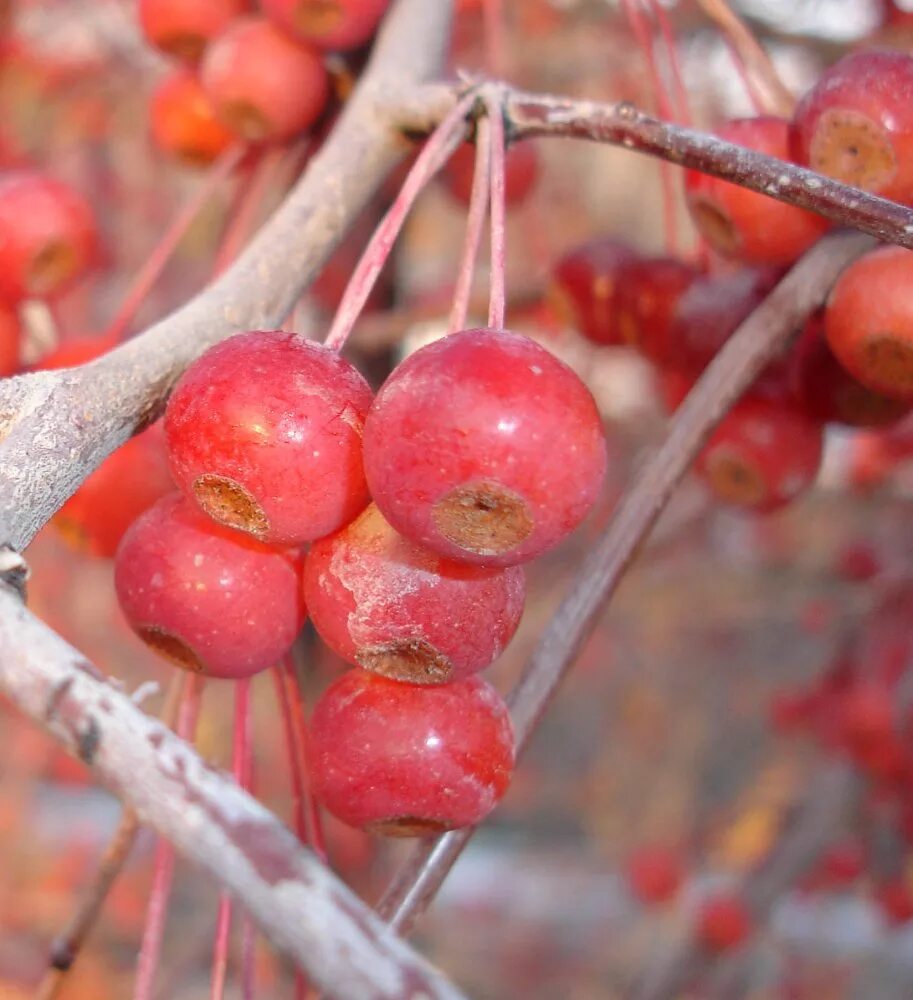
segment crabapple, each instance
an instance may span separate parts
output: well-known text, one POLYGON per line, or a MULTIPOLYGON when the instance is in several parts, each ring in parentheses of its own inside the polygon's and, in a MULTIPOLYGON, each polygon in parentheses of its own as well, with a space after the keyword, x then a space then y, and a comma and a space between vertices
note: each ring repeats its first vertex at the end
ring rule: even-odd
POLYGON ((745 904, 737 895, 721 893, 706 899, 701 903, 696 920, 696 936, 702 947, 712 952, 723 952, 731 950, 742 944, 748 937, 752 930, 752 920, 745 904))
POLYGON ((293 36, 323 50, 334 51, 345 51, 361 47, 370 40, 389 4, 389 0, 261 0, 261 6, 265 14, 293 36))
POLYGON ((212 102, 196 76, 192 72, 178 70, 162 80, 152 95, 150 107, 151 134, 155 143, 163 153, 191 165, 204 165, 212 162, 235 141, 235 136, 216 116, 212 102))
POLYGON ((188 62, 196 62, 202 55, 208 43, 251 7, 248 0, 139 0, 138 13, 141 28, 149 42, 169 55, 188 62))
MULTIPOLYGON (((539 157, 535 147, 528 142, 521 142, 511 146, 506 150, 504 166, 504 183, 505 205, 516 206, 525 201, 535 186, 539 173, 539 157)), ((443 169, 442 176, 448 192, 461 204, 468 205, 470 201, 475 165, 475 146, 465 142, 457 149, 443 169)))

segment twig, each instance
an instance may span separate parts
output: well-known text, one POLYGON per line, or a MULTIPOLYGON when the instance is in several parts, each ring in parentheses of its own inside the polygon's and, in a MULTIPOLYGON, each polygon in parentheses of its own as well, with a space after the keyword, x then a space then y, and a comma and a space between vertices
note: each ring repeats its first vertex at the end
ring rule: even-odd
POLYGON ((724 141, 705 133, 661 121, 642 112, 629 103, 606 104, 511 91, 506 96, 505 115, 510 137, 539 136, 571 137, 608 143, 656 156, 685 167, 716 176, 790 204, 806 208, 830 219, 895 244, 913 248, 913 210, 823 176, 802 167, 724 141))
MULTIPOLYGON (((55 939, 51 946, 50 961, 51 967, 36 991, 34 1000, 53 1000, 58 995, 77 959, 88 936, 98 919, 110 892, 128 859, 140 827, 136 816, 131 809, 125 809, 117 827, 102 857, 94 879, 82 899, 66 930, 55 939)), ((160 717, 164 725, 172 729, 176 722, 181 689, 181 677, 176 673, 171 682, 160 717)))
POLYGON ((426 994, 429 1000, 459 1000, 464 995, 402 941, 306 849, 280 821, 227 776, 207 766, 195 751, 158 721, 147 716, 75 650, 26 609, 14 590, 0 585, 0 688, 13 704, 94 769, 97 777, 137 813, 141 822, 172 842, 177 851, 229 890, 252 917, 267 940, 332 996, 396 1000, 426 994))
MULTIPOLYGON (((547 625, 509 701, 519 749, 523 749, 623 575, 682 478, 717 423, 771 358, 780 352, 800 327, 805 317, 818 307, 843 267, 871 246, 871 240, 857 234, 835 234, 816 245, 787 275, 761 305, 746 319, 712 362, 675 414, 664 442, 629 487, 601 540, 582 566, 573 587, 547 625)), ((458 830, 417 846, 377 907, 396 929, 407 933, 435 893, 474 831, 458 830)))

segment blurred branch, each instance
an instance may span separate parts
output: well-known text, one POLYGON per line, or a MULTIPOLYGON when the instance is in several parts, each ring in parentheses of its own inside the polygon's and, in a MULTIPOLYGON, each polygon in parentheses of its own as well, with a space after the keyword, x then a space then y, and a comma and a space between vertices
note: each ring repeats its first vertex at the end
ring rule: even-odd
MULTIPOLYGON (((843 267, 872 246, 872 240, 858 234, 842 233, 826 237, 800 260, 758 308, 740 326, 701 377, 673 417, 665 440, 628 488, 602 538, 582 566, 572 588, 540 636, 539 641, 509 701, 520 750, 524 748, 624 574, 676 488, 713 429, 771 358, 782 352, 808 315, 822 303, 843 267)), ((396 930, 408 932, 436 893, 474 831, 467 828, 417 845, 377 908, 396 930)))
POLYGON ((133 810, 141 823, 154 829, 237 897, 270 942, 333 996, 395 1000, 423 997, 456 1000, 463 996, 356 898, 278 819, 224 774, 211 768, 160 721, 146 715, 77 652, 29 612, 12 589, 0 585, 0 686, 13 703, 85 762, 133 810))

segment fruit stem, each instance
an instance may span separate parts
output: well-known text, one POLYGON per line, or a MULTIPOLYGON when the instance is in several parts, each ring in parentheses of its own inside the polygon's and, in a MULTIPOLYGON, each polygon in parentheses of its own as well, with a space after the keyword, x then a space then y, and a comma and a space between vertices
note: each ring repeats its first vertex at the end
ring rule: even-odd
POLYGON ((648 0, 651 12, 659 28, 667 53, 672 81, 673 100, 676 120, 683 125, 690 126, 692 119, 687 92, 683 79, 676 41, 669 19, 660 0, 648 0))
POLYGON ((491 75, 500 78, 507 76, 508 72, 508 60, 505 13, 503 0, 484 0, 482 7, 486 68, 491 75))
MULTIPOLYGON (((235 696, 232 761, 232 776, 241 787, 246 787, 250 777, 250 679, 242 679, 235 684, 235 696)), ((232 899, 228 893, 222 892, 219 897, 210 991, 210 1000, 222 1000, 226 984, 232 915, 232 899)))
POLYGON ((341 350, 350 334, 391 251, 394 243, 418 195, 444 164, 465 136, 466 120, 476 100, 476 90, 471 90, 458 102, 429 136, 417 157, 393 203, 378 225, 351 276, 324 344, 332 350, 341 350))
POLYGON ((489 120, 486 116, 477 122, 476 133, 476 151, 472 186, 467 218, 464 244, 457 278, 448 326, 448 332, 455 332, 466 327, 474 273, 484 225, 491 181, 491 129, 489 120))
MULTIPOLYGON (((655 106, 660 116, 668 120, 677 120, 676 110, 668 94, 657 64, 653 36, 637 0, 624 0, 624 7, 627 20, 645 60, 654 96, 655 106)), ((660 177, 663 202, 663 214, 666 250, 673 256, 677 255, 678 242, 678 231, 676 207, 676 178, 669 163, 662 162, 660 166, 660 177)))
POLYGON ((505 194, 505 132, 502 100, 488 95, 486 99, 487 115, 490 133, 490 237, 491 241, 490 286, 488 325, 490 329, 504 329, 506 305, 506 217, 505 194))
MULTIPOLYGON (((62 988, 103 908, 111 889, 123 869, 134 845, 139 828, 138 820, 133 810, 125 809, 114 833, 105 849, 93 881, 84 894, 68 926, 54 941, 51 948, 51 966, 36 991, 33 1000, 54 1000, 62 988)), ((182 686, 182 676, 175 673, 169 685, 160 718, 164 725, 171 729, 175 725, 182 686)))
MULTIPOLYGON (((159 963, 175 864, 175 850, 169 841, 159 838, 156 847, 153 869, 153 881, 147 908, 146 920, 138 962, 134 994, 134 1000, 152 1000, 155 978, 159 963)), ((188 673, 184 679, 176 731, 181 739, 192 742, 195 735, 203 685, 200 677, 188 673)))
POLYGON ((287 152, 284 147, 273 147, 262 153, 250 172, 238 194, 213 264, 213 278, 218 277, 232 264, 250 237, 256 222, 257 214, 267 192, 272 189, 280 166, 287 152))
POLYGON ((738 62, 743 64, 749 75, 761 84, 765 93, 764 106, 769 112, 787 118, 791 117, 795 104, 794 96, 784 83, 771 60, 750 29, 730 7, 726 0, 698 0, 701 7, 731 46, 738 62))
POLYGON ((238 165, 246 148, 239 144, 231 147, 216 159, 203 178, 202 182, 180 208, 168 228, 139 271, 104 335, 115 342, 123 338, 140 308, 160 278, 163 271, 201 210, 238 165))

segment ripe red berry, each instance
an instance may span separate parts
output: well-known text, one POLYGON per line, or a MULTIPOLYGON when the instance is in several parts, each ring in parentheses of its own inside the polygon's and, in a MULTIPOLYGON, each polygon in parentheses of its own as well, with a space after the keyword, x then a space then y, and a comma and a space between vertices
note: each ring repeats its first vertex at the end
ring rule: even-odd
POLYGON ((598 496, 606 472, 606 447, 599 414, 589 390, 569 368, 532 340, 513 332, 479 329, 461 331, 430 344, 407 358, 383 385, 368 416, 364 436, 365 468, 372 496, 387 520, 409 539, 451 558, 486 565, 511 565, 529 560, 558 543, 580 523, 598 496))
POLYGON ((150 110, 151 133, 156 146, 164 153, 190 165, 205 165, 211 163, 235 141, 234 135, 216 116, 212 102, 195 75, 187 71, 176 71, 161 81, 152 96, 150 110))
POLYGON ((314 788, 316 796, 330 812, 349 825, 389 836, 424 836, 479 823, 495 806, 509 786, 514 760, 513 732, 506 707, 495 689, 477 677, 437 686, 407 684, 358 669, 343 674, 322 696, 315 707, 310 730, 314 788))
POLYGON ((819 862, 820 873, 825 884, 832 887, 845 885, 853 882, 863 874, 866 864, 866 853, 864 844, 858 839, 853 837, 847 837, 829 846, 819 862))
POLYGON ((182 667, 214 677, 237 679, 250 676, 275 664, 288 651, 304 623, 305 611, 301 590, 302 556, 295 550, 277 550, 213 522, 177 493, 162 498, 130 527, 119 546, 115 562, 115 584, 120 605, 131 627, 148 645, 182 667))
POLYGON ((22 329, 17 309, 13 306, 0 302, 0 377, 5 377, 17 373, 21 366, 22 329))
POLYGON ((674 849, 653 845, 638 848, 628 857, 625 872, 632 894, 643 904, 656 904, 669 901, 677 895, 684 880, 684 865, 680 853, 674 849))
POLYGON ((844 694, 839 705, 839 730, 842 742, 852 752, 861 754, 875 745, 890 740, 894 731, 894 697, 885 687, 876 683, 868 682, 856 684, 844 694))
POLYGON ((4 233, 0 246, 0 296, 9 301, 18 301, 26 297, 50 298, 67 290, 87 269, 95 251, 96 233, 92 210, 84 199, 68 185, 35 171, 15 171, 0 176, 0 232, 4 233))
POLYGON ((457 563, 415 545, 396 533, 372 503, 356 520, 335 534, 313 544, 306 560, 305 597, 314 627, 331 648, 347 661, 396 679, 418 683, 441 683, 470 675, 492 663, 514 635, 522 614, 525 590, 522 568, 489 569, 457 563))
POLYGON ((253 142, 285 140, 297 135, 313 124, 325 108, 329 95, 328 75, 319 54, 304 45, 295 42, 264 18, 246 17, 236 21, 208 47, 201 68, 201 80, 212 101, 219 117, 240 137, 253 142))
POLYGON ((605 237, 574 247, 561 258, 554 267, 548 293, 550 303, 559 316, 586 338, 600 345, 620 344, 622 340, 617 324, 616 297, 619 288, 618 273, 621 266, 635 258, 635 252, 621 241, 605 237))
POLYGON ((165 427, 172 473, 179 488, 217 521, 271 543, 298 544, 328 535, 353 519, 369 501, 362 462, 361 434, 372 394, 361 374, 338 354, 293 333, 274 331, 242 333, 211 348, 184 373, 167 404, 165 427))
POLYGON ((113 558, 121 539, 135 519, 159 499, 175 489, 168 470, 163 427, 159 422, 128 441, 107 458, 84 482, 54 517, 51 522, 60 534, 75 548, 104 558, 113 558))
POLYGON ((693 282, 699 278, 699 272, 692 266, 675 258, 667 257, 633 258, 620 265, 617 272, 617 287, 615 299, 616 327, 620 341, 635 348, 657 365, 664 366, 674 362, 676 354, 672 340, 672 325, 679 300, 693 282))
POLYGON ((733 408, 716 429, 698 459, 697 468, 716 496, 725 502, 762 511, 770 511, 791 501, 813 484, 819 467, 822 449, 822 429, 794 409, 766 400, 746 399, 733 408))
POLYGON ((903 202, 913 198, 913 57, 900 52, 871 50, 849 54, 826 71, 795 108, 791 136, 794 159, 818 172, 887 198, 903 202))
POLYGON ((881 247, 858 259, 845 270, 832 290, 825 313, 825 330, 828 343, 838 360, 854 378, 873 391, 897 400, 913 403, 913 255, 901 247, 881 247))
POLYGON ((881 426, 899 420, 908 410, 908 405, 875 392, 860 383, 838 361, 825 338, 823 315, 816 314, 809 321, 790 355, 788 363, 788 379, 794 396, 801 409, 813 420, 859 427, 881 426))
MULTIPOLYGON (((714 249, 724 256, 751 263, 787 265, 796 259, 828 229, 830 222, 815 214, 698 171, 688 171, 685 180, 688 207, 695 224, 714 249)), ((789 160, 789 123, 784 119, 771 116, 730 120, 717 131, 720 139, 785 160, 789 160)))
MULTIPOLYGON (((539 175, 539 157, 534 145, 525 141, 509 146, 505 156, 505 205, 516 206, 525 201, 535 186, 539 175)), ((470 202, 475 163, 475 146, 465 142, 454 153, 443 170, 442 176, 448 191, 456 200, 466 206, 470 202)))
POLYGON ((723 952, 731 950, 745 942, 752 930, 752 920, 745 904, 737 895, 721 894, 705 899, 702 903, 697 915, 695 931, 698 940, 702 947, 711 952, 723 952))
POLYGON ((150 43, 173 57, 190 62, 198 61, 209 42, 229 26, 231 22, 249 9, 249 0, 139 0, 138 9, 140 24, 144 34, 150 43))
POLYGON ((885 881, 876 886, 874 890, 874 900, 889 924, 894 925, 900 925, 908 923, 913 919, 913 891, 905 880, 899 878, 892 881, 885 881))
POLYGON ((335 51, 345 51, 361 47, 368 42, 376 30, 381 18, 389 4, 389 0, 261 0, 261 6, 265 14, 293 36, 324 50, 335 51))

